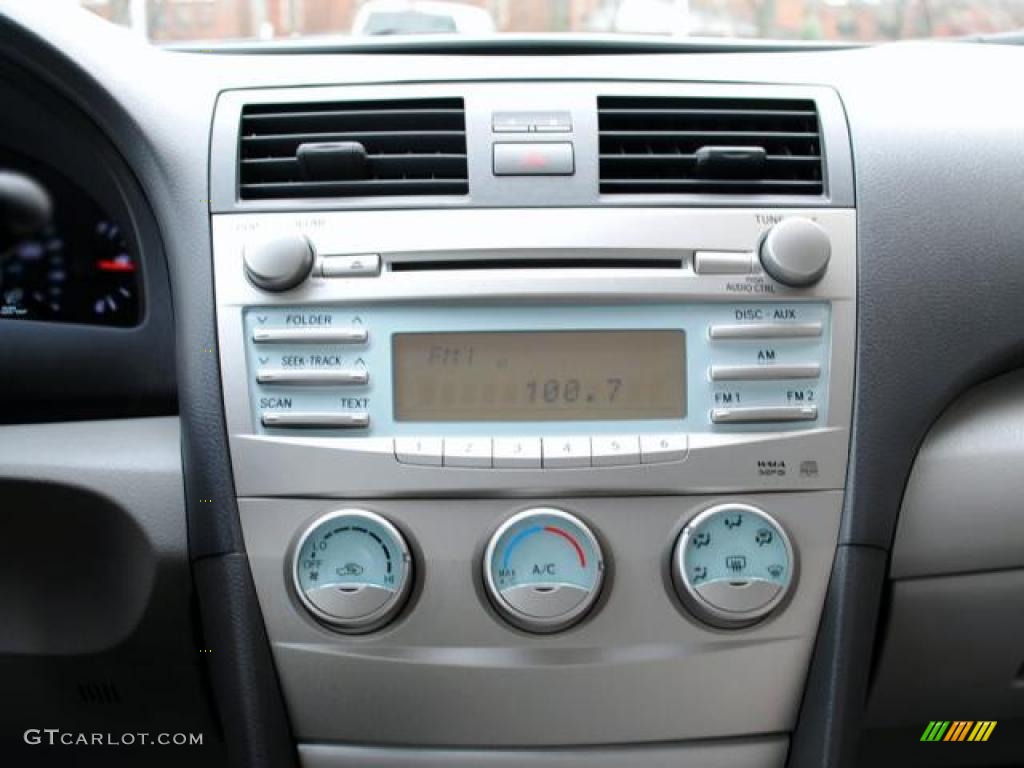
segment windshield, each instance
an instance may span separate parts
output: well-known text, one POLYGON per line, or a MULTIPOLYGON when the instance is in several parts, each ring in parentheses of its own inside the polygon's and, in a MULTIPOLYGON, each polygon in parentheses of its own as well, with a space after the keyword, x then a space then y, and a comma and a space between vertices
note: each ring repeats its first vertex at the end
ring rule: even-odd
POLYGON ((602 33, 680 37, 748 38, 821 41, 875 41, 988 34, 1024 28, 1024 0, 78 0, 83 6, 113 22, 130 27, 153 42, 166 43, 198 41, 268 40, 322 36, 349 36, 362 39, 386 36, 488 35, 502 33, 602 33))

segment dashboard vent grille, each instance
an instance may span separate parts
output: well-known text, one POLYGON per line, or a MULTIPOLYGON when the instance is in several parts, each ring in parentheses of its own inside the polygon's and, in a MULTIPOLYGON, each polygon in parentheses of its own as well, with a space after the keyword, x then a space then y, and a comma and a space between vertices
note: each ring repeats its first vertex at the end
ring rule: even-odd
POLYGON ((464 195, 468 193, 464 104, 461 98, 443 98, 352 102, 245 105, 242 111, 239 152, 239 198, 253 200, 300 198, 447 195, 464 195))
POLYGON ((720 98, 602 97, 598 99, 600 150, 600 192, 611 194, 758 194, 821 195, 823 191, 822 143, 818 116, 813 100, 720 98))

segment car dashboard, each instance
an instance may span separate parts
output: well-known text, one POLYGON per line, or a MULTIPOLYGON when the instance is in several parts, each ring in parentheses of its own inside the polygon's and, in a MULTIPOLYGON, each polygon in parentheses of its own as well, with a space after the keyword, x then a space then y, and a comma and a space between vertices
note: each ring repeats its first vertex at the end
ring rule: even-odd
MULTIPOLYGON (((4 600, 16 631, 0 643, 0 663, 24 704, 10 714, 24 759, 59 761, 71 752, 25 746, 20 733, 49 718, 83 730, 192 729, 208 735, 194 762, 251 766, 790 766, 922 764, 919 730, 939 716, 1002 722, 1003 740, 978 745, 991 764, 1015 764, 1024 743, 1014 732, 1020 660, 1009 641, 972 663, 973 693, 946 661, 967 656, 973 632, 997 633, 1024 560, 1005 540, 1020 527, 1003 502, 1017 491, 962 448, 978 425, 1012 417, 1024 340, 1020 327, 1024 113, 1006 92, 1021 55, 1015 47, 952 42, 802 50, 613 50, 552 42, 529 54, 515 45, 331 50, 158 50, 88 17, 74 34, 43 7, 0 2, 0 86, 21 117, 0 123, 0 168, 35 177, 57 210, 52 231, 11 243, 3 267, 0 337, 8 350, 0 449, 13 535, 3 547, 4 579, 23 579, 34 561, 20 543, 50 535, 51 523, 30 510, 59 508, 58 560, 79 563, 84 538, 102 562, 54 601, 55 576, 28 581, 4 600)), ((993 461, 1013 461, 1015 437, 991 429, 993 461)))

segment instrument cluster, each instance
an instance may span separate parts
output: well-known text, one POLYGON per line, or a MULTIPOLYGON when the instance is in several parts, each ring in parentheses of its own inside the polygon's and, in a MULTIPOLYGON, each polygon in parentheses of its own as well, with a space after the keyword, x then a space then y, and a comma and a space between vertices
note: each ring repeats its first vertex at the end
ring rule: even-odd
POLYGON ((139 257, 122 221, 115 220, 91 194, 54 169, 23 156, 0 150, 0 318, 126 327, 135 326, 140 322, 141 288, 139 257))

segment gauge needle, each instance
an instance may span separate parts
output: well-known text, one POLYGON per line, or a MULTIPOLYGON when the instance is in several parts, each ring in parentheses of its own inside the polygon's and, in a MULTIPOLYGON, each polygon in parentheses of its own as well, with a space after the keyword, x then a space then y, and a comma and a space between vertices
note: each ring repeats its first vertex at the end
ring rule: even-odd
POLYGON ((97 269, 108 272, 135 272, 135 264, 130 261, 125 261, 114 259, 103 259, 96 262, 97 269))

